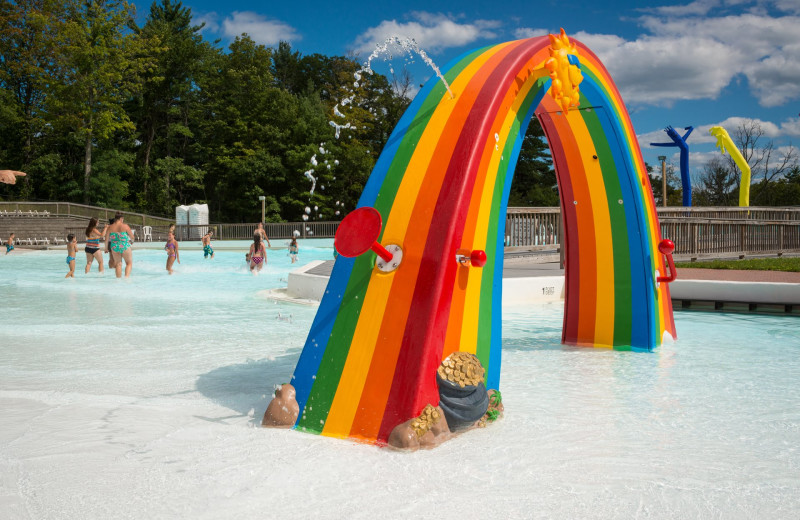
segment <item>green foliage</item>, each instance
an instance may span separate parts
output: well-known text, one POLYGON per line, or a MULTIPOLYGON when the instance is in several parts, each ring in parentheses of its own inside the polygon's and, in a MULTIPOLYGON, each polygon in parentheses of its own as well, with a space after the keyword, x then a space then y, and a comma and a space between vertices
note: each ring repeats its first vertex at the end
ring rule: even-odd
POLYGON ((553 170, 548 148, 541 125, 536 118, 532 118, 524 137, 511 188, 508 205, 525 207, 529 206, 546 207, 559 206, 559 199, 555 171, 553 170))
POLYGON ((744 259, 740 260, 719 260, 688 262, 679 262, 675 264, 679 268, 696 268, 719 269, 750 270, 775 271, 800 272, 800 258, 794 257, 782 257, 780 258, 744 259))
POLYGON ((502 403, 502 396, 500 391, 499 390, 495 390, 490 397, 490 404, 493 406, 497 406, 502 403))
MULTIPOLYGON (((134 22, 133 6, 124 0, 21 0, 0 3, 0 159, 5 167, 25 170, 29 175, 15 185, 4 188, 3 198, 76 201, 161 215, 173 215, 173 205, 207 201, 214 221, 255 222, 261 218, 260 196, 264 196, 267 221, 300 220, 310 206, 309 220, 339 219, 354 208, 381 151, 410 102, 406 94, 415 83, 409 75, 389 79, 379 74, 365 74, 354 87, 354 74, 361 66, 353 57, 299 54, 286 41, 271 49, 241 34, 224 50, 202 39, 201 26, 193 24, 191 9, 174 0, 153 1, 141 27, 134 22), (334 107, 346 114, 351 127, 336 138, 333 126, 334 107), (306 172, 317 180, 314 193, 306 172), (352 103, 343 107, 342 100, 352 97, 352 103)), ((525 138, 512 192, 512 204, 552 206, 559 202, 555 179, 539 123, 534 119, 525 138)))
POLYGON ((487 420, 490 422, 494 422, 498 419, 500 414, 499 410, 495 409, 490 409, 486 411, 487 420))
POLYGON ((90 187, 89 200, 92 205, 121 209, 128 209, 129 205, 127 201, 129 193, 128 183, 125 179, 130 179, 134 173, 134 166, 135 154, 114 149, 106 149, 98 154, 93 166, 94 174, 90 181, 90 187))

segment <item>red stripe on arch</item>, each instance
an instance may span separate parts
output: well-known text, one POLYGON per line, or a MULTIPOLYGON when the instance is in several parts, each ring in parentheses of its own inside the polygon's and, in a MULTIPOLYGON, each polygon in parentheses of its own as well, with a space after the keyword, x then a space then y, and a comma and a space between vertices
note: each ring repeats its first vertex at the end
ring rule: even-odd
POLYGON ((545 41, 522 40, 501 60, 481 69, 488 76, 469 113, 446 173, 436 206, 422 259, 409 315, 387 405, 379 433, 379 440, 385 440, 398 423, 419 414, 425 405, 438 403, 438 391, 435 379, 436 369, 440 363, 456 272, 455 251, 461 239, 482 150, 509 85, 522 67, 545 41))

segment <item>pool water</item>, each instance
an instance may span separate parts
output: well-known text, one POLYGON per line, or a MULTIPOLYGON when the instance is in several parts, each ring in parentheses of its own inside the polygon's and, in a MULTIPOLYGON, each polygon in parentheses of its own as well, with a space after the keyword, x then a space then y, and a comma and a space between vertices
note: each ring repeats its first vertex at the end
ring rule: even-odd
POLYGON ((440 518, 796 518, 800 513, 800 325, 796 317, 676 312, 679 340, 648 354, 562 346, 560 342, 563 304, 504 308, 504 344, 501 386, 507 415, 495 425, 465 434, 433 450, 408 454, 287 430, 262 429, 258 425, 276 384, 289 381, 317 307, 272 302, 263 295, 266 289, 285 286, 289 270, 312 260, 332 258, 331 240, 300 241, 301 261, 293 267, 284 249, 269 252, 269 263, 259 276, 249 274, 243 256, 248 244, 219 243, 214 260, 204 260, 201 250, 181 244, 181 263, 172 277, 164 272, 165 252, 136 248, 132 278, 118 281, 112 273, 83 275, 83 252, 79 251, 75 279, 67 279, 63 250, 0 256, 0 299, 3 303, 0 354, 0 518, 231 518, 241 515, 311 518, 435 517, 440 518))

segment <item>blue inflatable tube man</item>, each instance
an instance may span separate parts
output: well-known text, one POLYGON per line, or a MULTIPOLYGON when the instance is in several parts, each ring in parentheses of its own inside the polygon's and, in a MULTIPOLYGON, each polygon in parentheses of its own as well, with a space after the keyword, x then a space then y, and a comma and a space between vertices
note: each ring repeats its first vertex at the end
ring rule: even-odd
POLYGON ((688 131, 681 137, 673 127, 669 126, 665 130, 668 136, 672 139, 673 143, 651 143, 651 146, 666 147, 676 147, 680 148, 680 165, 683 197, 682 198, 682 205, 689 208, 692 204, 691 182, 689 172, 689 155, 688 144, 685 142, 693 130, 692 126, 683 128, 688 131))

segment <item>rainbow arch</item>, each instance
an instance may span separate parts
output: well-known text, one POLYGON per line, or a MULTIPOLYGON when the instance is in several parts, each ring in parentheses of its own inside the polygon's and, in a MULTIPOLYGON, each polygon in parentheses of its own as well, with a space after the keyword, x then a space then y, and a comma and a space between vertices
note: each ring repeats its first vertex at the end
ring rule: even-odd
POLYGON ((445 357, 458 350, 476 354, 486 369, 486 388, 499 388, 501 353, 501 313, 504 224, 513 171, 529 121, 535 115, 542 124, 550 146, 558 179, 565 228, 566 290, 563 343, 648 351, 660 344, 665 332, 676 337, 668 285, 655 283, 656 272, 665 273, 664 261, 657 249, 660 231, 648 177, 628 114, 606 69, 590 50, 576 40, 583 81, 580 85, 580 108, 566 111, 550 96, 551 78, 537 74, 549 56, 550 39, 540 36, 481 48, 456 58, 444 74, 454 95, 435 77, 422 88, 394 130, 371 175, 357 206, 374 206, 383 217, 381 244, 399 244, 403 249, 402 266, 389 274, 377 270, 372 252, 353 259, 339 256, 292 378, 301 412, 294 427, 304 431, 383 444, 396 425, 418 415, 426 405, 440 402, 434 372, 445 357), (457 249, 484 249, 489 260, 482 269, 459 267, 454 259, 457 249))

